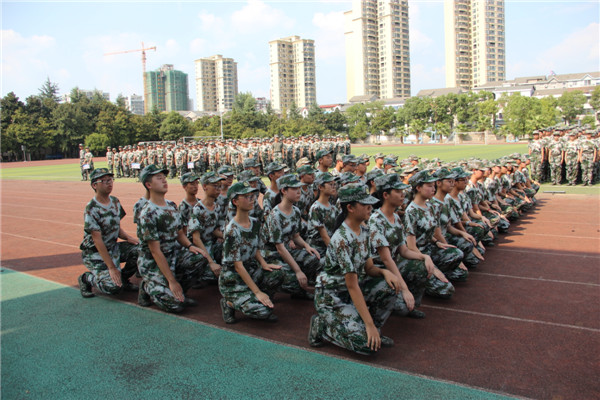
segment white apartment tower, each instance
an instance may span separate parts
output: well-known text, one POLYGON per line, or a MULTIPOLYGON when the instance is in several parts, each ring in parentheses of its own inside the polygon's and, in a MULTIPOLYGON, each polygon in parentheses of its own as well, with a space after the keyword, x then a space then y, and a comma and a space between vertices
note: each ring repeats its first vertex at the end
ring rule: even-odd
POLYGON ((270 96, 273 109, 280 111, 284 109, 289 110, 290 106, 295 103, 296 107, 301 108, 308 107, 317 101, 316 96, 315 51, 314 40, 308 39, 302 39, 298 36, 291 36, 269 42, 270 50, 270 71, 271 75, 270 86, 270 96))
POLYGON ((446 87, 461 87, 469 89, 491 82, 503 81, 506 79, 505 60, 505 11, 504 0, 444 0, 446 64, 446 87))
POLYGON ((347 97, 349 101, 356 96, 375 96, 381 99, 388 99, 400 97, 410 97, 410 64, 408 0, 353 0, 352 10, 344 13, 345 19, 346 64, 347 82, 347 97))
POLYGON ((206 58, 202 58, 195 61, 196 87, 196 92, 197 110, 207 112, 224 112, 231 109, 233 105, 234 99, 238 92, 237 63, 231 58, 225 58, 221 55, 216 55, 206 58))

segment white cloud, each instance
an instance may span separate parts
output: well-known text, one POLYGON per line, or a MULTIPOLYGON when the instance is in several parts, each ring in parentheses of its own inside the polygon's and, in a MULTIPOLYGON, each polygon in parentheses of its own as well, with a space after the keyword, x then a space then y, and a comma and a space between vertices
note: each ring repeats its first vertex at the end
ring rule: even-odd
POLYGON ((510 79, 520 76, 539 75, 547 75, 552 71, 558 74, 582 72, 597 71, 599 67, 598 61, 600 58, 599 50, 600 46, 600 25, 594 22, 566 36, 562 41, 547 49, 541 49, 526 60, 522 58, 515 62, 511 62, 507 67, 507 78, 510 79))
POLYGON ((197 58, 201 57, 205 57, 206 56, 201 54, 203 54, 207 51, 206 46, 207 48, 207 43, 206 39, 202 38, 194 38, 190 43, 190 52, 193 55, 197 54, 199 56, 193 56, 197 58))
POLYGON ((207 12, 203 9, 198 16, 200 20, 200 30, 208 32, 222 32, 224 24, 223 19, 207 12))
POLYGON ((289 29, 293 27, 296 22, 291 18, 286 16, 284 12, 278 9, 274 8, 260 0, 249 0, 247 4, 240 10, 234 12, 231 17, 232 28, 241 33, 248 34, 262 31, 283 26, 289 29))
POLYGON ((270 67, 267 65, 255 65, 254 63, 244 62, 242 64, 238 64, 238 81, 240 82, 239 91, 242 92, 251 92, 254 97, 264 97, 269 98, 270 67))
MULTIPOLYGON (((56 41, 53 37, 45 35, 34 35, 30 37, 24 37, 19 33, 13 30, 1 30, 2 44, 2 58, 1 67, 2 79, 5 85, 16 86, 26 84, 30 81, 37 82, 43 82, 48 75, 52 78, 55 72, 46 60, 49 59, 56 46, 56 41)), ((7 91, 13 90, 9 87, 7 91)))

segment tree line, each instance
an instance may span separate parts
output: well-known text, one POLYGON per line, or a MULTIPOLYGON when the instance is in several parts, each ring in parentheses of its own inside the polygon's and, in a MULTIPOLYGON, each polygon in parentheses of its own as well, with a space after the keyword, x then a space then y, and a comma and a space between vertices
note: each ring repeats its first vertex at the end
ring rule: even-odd
MULTIPOLYGON (((446 137, 452 132, 490 131, 499 134, 511 133, 518 137, 528 135, 531 131, 561 122, 572 123, 584 112, 585 96, 581 91, 570 91, 558 98, 548 97, 540 99, 515 94, 497 99, 489 92, 450 94, 434 98, 410 97, 400 109, 386 107, 382 101, 352 105, 345 110, 326 113, 316 104, 309 106, 306 118, 302 117, 301 109, 293 105, 279 115, 268 105, 265 112, 258 111, 252 93, 241 93, 236 96, 232 109, 222 116, 223 137, 239 139, 255 137, 326 135, 348 134, 352 141, 363 140, 369 135, 390 134, 402 137, 412 134, 418 136, 426 132, 446 137), (498 128, 496 118, 501 109, 505 124, 498 128)), ((114 103, 106 100, 99 91, 90 99, 76 88, 70 91, 70 102, 61 102, 58 86, 48 79, 39 90, 38 94, 27 97, 23 103, 12 91, 0 100, 2 155, 11 154, 22 160, 23 146, 34 160, 57 154, 66 157, 78 157, 78 143, 84 143, 97 155, 103 154, 107 146, 114 147, 145 141, 174 140, 184 137, 221 136, 221 116, 204 116, 192 122, 175 112, 163 113, 154 110, 143 116, 130 113, 123 97, 119 95, 114 103)), ((600 107, 600 87, 596 87, 589 102, 596 114, 584 116, 583 122, 595 126, 597 113, 600 107)))

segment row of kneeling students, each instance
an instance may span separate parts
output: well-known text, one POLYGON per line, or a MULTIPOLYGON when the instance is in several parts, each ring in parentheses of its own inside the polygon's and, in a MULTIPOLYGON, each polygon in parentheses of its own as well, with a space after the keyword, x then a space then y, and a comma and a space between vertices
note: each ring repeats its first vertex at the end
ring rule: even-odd
POLYGON ((192 289, 216 283, 222 296, 219 301, 224 322, 236 323, 236 314, 276 323, 274 298, 288 292, 292 298, 314 300, 315 313, 311 318, 308 339, 311 346, 318 347, 328 342, 361 354, 370 354, 382 347, 393 346, 393 340, 380 332, 391 314, 404 317, 425 318, 425 313, 419 309, 424 295, 447 299, 456 291, 453 282, 466 282, 470 270, 483 263, 485 253, 500 233, 506 232, 512 222, 533 206, 539 186, 529 178, 527 158, 516 154, 497 160, 465 160, 448 165, 437 160, 427 163, 409 159, 399 167, 394 157, 376 157, 377 165, 367 173, 357 165, 368 162, 368 157, 348 156, 342 168, 331 174, 331 155, 325 150, 318 154, 318 170, 309 165, 299 165, 296 174, 287 173, 285 165, 273 161, 264 168, 270 184, 264 185, 257 171, 250 168, 240 174, 235 184, 233 170, 227 165, 199 176, 187 172, 180 179, 186 194, 179 205, 167 199, 168 171, 155 165, 146 166, 140 175, 145 194, 133 207, 136 235, 125 232, 119 224, 125 213, 118 199, 111 195, 114 183, 112 172, 103 168, 95 169, 90 178, 95 197, 87 204, 84 215, 84 238, 81 244, 83 263, 88 270, 78 278, 81 296, 94 297, 93 288, 104 294, 116 294, 122 291, 137 291, 139 306, 155 305, 164 311, 177 313, 198 303, 186 294, 192 289), (135 274, 142 278, 138 287, 130 280, 135 274), (203 190, 202 199, 197 197, 200 184, 203 190))

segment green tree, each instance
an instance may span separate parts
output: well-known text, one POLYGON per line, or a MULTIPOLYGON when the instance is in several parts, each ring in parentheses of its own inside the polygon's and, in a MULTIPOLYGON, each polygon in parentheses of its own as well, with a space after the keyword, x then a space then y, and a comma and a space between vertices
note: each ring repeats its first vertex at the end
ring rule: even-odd
POLYGON ((562 94, 558 99, 558 107, 560 108, 562 116, 567 123, 567 124, 571 124, 579 115, 583 114, 584 110, 584 106, 587 100, 584 94, 578 90, 573 91, 567 91, 562 94))
POLYGON ((363 104, 359 103, 351 106, 346 110, 346 115, 348 123, 348 131, 350 139, 354 142, 358 140, 363 140, 366 138, 370 125, 370 119, 367 113, 367 107, 363 104))
POLYGON ((2 149, 3 152, 9 152, 11 151, 16 154, 19 154, 20 149, 18 145, 18 142, 15 136, 10 134, 9 127, 14 121, 14 117, 18 110, 19 111, 23 112, 25 104, 18 99, 14 92, 10 92, 0 100, 0 137, 2 149))
POLYGON ((348 121, 345 115, 341 113, 339 109, 337 109, 330 113, 325 114, 325 125, 328 130, 332 133, 346 133, 347 129, 348 121))
POLYGON ((511 133, 518 137, 523 137, 530 134, 529 133, 534 129, 535 123, 534 115, 536 114, 535 106, 535 102, 537 99, 522 96, 518 93, 514 93, 510 96, 504 96, 501 100, 504 105, 504 116, 505 124, 502 128, 503 133, 511 133))
POLYGON ((58 84, 51 82, 48 76, 47 79, 39 90, 39 96, 41 100, 49 100, 54 103, 58 104, 60 102, 59 89, 58 84))
POLYGON ((594 115, 597 121, 599 121, 600 109, 600 85, 597 85, 592 92, 589 102, 590 105, 594 111, 594 115))
POLYGON ((100 154, 105 152, 106 147, 110 145, 110 138, 106 134, 100 133, 92 133, 86 137, 85 141, 85 145, 90 148, 91 152, 96 155, 100 154))
POLYGON ((191 136, 192 130, 191 132, 189 121, 175 111, 171 111, 173 112, 168 113, 166 119, 162 123, 159 132, 159 136, 161 140, 177 140, 180 138, 187 136, 191 136))

